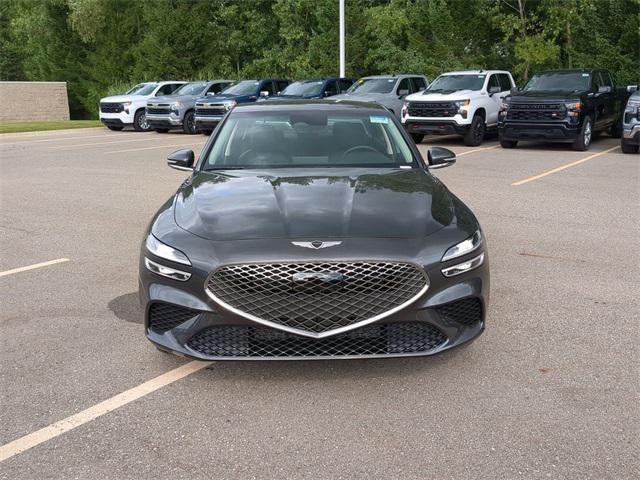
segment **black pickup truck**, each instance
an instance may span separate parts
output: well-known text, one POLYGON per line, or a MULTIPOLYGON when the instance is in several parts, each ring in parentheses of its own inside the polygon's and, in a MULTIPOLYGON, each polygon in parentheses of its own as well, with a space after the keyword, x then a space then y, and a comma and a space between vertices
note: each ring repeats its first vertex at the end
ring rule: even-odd
POLYGON ((502 148, 515 148, 519 140, 536 140, 572 143, 574 149, 583 151, 588 149, 594 136, 607 130, 613 137, 620 138, 622 128, 621 115, 632 88, 616 88, 608 70, 592 69, 570 69, 537 72, 522 89, 515 90, 503 100, 498 123, 500 141, 502 148))

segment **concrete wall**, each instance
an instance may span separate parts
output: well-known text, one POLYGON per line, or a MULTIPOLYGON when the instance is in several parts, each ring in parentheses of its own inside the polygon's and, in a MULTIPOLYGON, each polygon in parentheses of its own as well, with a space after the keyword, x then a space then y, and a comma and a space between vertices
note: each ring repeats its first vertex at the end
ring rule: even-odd
POLYGON ((31 121, 45 121, 66 120, 70 119, 66 82, 20 82, 0 81, 0 122, 31 121))

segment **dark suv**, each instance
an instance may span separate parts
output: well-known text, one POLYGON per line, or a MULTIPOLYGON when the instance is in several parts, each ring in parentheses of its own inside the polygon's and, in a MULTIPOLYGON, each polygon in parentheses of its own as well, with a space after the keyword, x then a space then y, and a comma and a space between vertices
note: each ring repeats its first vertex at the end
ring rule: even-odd
POLYGON ((218 94, 205 96, 196 100, 194 121, 196 129, 203 133, 210 134, 228 111, 238 104, 255 102, 260 98, 267 98, 280 92, 286 88, 291 82, 285 79, 255 79, 253 80, 243 80, 233 84, 218 94))
POLYGON ((321 99, 344 93, 351 87, 355 80, 352 78, 322 78, 298 80, 290 84, 282 91, 276 95, 263 99, 268 101, 281 100, 304 99, 321 99))

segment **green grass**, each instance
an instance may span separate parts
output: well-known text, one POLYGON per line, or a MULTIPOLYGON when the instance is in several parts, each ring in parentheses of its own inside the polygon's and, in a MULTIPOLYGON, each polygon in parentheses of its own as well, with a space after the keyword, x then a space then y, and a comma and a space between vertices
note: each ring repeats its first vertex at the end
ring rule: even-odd
POLYGON ((26 122, 4 123, 0 123, 0 134, 5 133, 31 132, 40 131, 82 128, 97 127, 102 125, 99 120, 71 120, 69 121, 40 121, 26 122))

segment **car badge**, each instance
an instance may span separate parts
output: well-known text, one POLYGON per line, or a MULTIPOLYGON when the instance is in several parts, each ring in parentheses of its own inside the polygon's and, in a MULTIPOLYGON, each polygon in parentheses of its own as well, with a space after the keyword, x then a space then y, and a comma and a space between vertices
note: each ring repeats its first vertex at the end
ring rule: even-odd
POLYGON ((291 242, 293 245, 305 248, 316 249, 321 249, 339 245, 343 242, 341 241, 328 241, 324 242, 320 241, 304 242, 294 242, 291 242))

